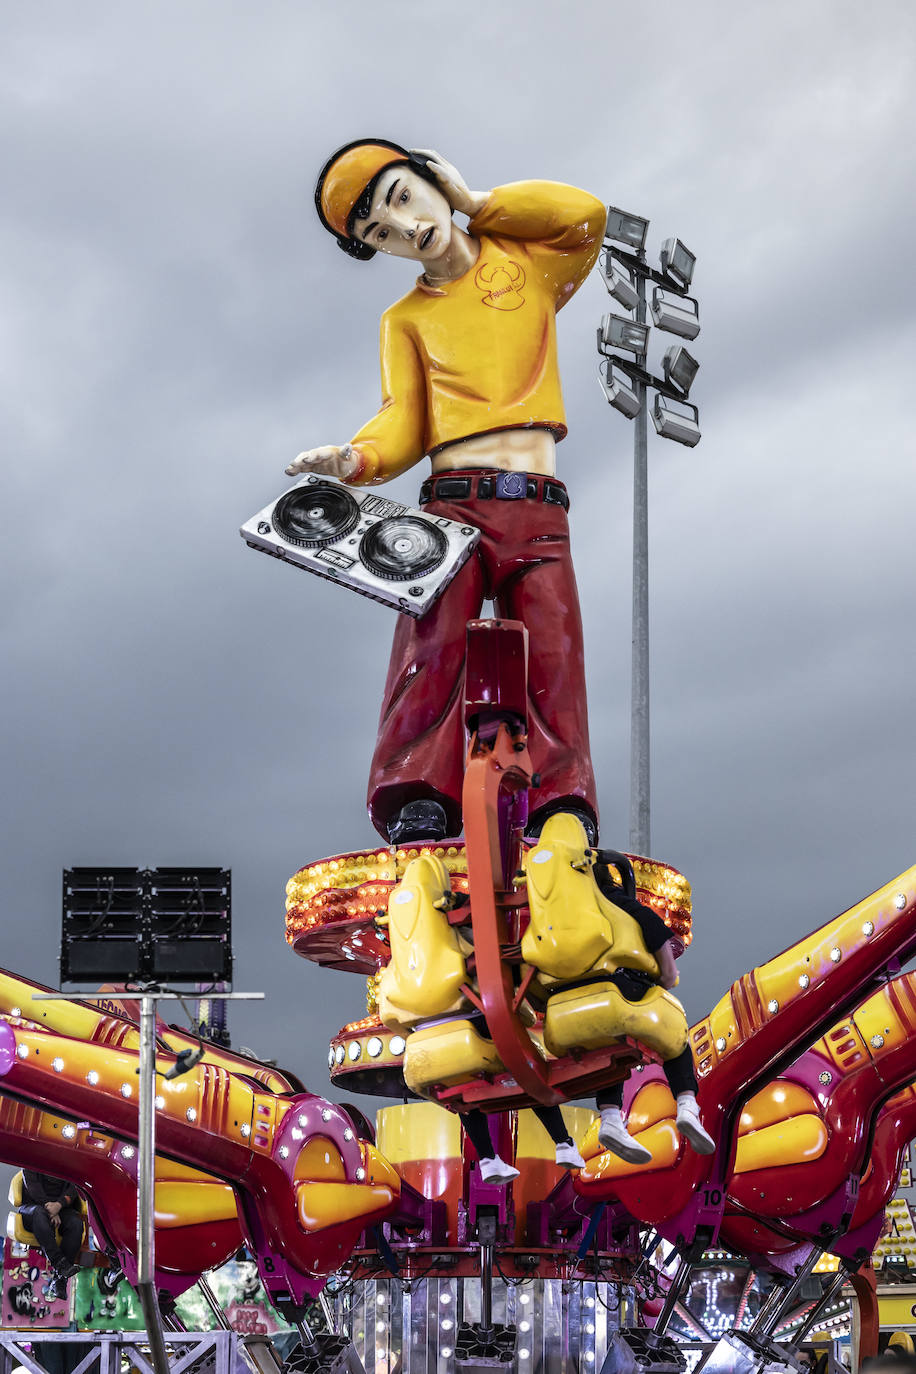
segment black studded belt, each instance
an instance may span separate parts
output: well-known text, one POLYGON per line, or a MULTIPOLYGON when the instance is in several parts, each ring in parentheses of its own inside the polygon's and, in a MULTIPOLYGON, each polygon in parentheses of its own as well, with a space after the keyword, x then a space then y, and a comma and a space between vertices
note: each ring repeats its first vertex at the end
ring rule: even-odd
POLYGON ((433 500, 458 501, 470 499, 483 500, 511 500, 528 499, 561 506, 565 512, 569 510, 569 499, 565 486, 556 479, 511 471, 481 469, 473 471, 450 472, 436 475, 425 480, 420 488, 419 501, 421 506, 433 500))

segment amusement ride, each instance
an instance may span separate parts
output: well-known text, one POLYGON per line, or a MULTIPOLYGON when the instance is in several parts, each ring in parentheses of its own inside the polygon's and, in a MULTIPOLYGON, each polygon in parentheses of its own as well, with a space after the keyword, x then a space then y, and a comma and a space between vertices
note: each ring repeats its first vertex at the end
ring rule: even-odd
MULTIPOLYGON (((346 145, 325 164, 315 197, 321 221, 354 260, 386 252, 422 263, 418 285, 382 319, 382 409, 348 445, 308 450, 288 468, 297 483, 241 528, 248 544, 397 609, 397 627, 368 799, 380 846, 306 862, 287 884, 286 940, 298 956, 366 979, 367 1010, 331 1038, 328 1069, 344 1105, 309 1092, 295 1076, 165 1020, 142 1001, 169 996, 169 978, 68 997, 10 972, 0 972, 0 1158, 75 1184, 86 1213, 84 1257, 113 1292, 123 1280, 145 1292, 146 1346, 137 1334, 130 1360, 159 1374, 243 1358, 259 1374, 281 1370, 424 1374, 502 1369, 524 1374, 802 1370, 805 1344, 849 1284, 856 1300, 859 1355, 877 1351, 878 1311, 872 1263, 916 1123, 916 981, 901 969, 916 952, 916 866, 734 981, 706 1017, 689 1027, 668 966, 693 939, 690 885, 676 869, 649 856, 600 848, 584 701, 579 613, 565 527, 569 498, 552 465, 564 428, 553 318, 606 249, 605 279, 645 322, 645 279, 669 294, 671 331, 688 338, 690 254, 670 240, 658 274, 607 239, 607 208, 581 190, 531 181, 476 194, 440 156, 373 139, 346 145), (224 1332, 230 1326, 210 1280, 242 1250, 251 1256, 270 1304, 296 1336, 291 1350, 256 1332, 191 1359, 176 1301, 196 1287, 224 1332), (713 1329, 691 1297, 714 1256, 743 1272, 734 1320, 713 1329), (376 495, 373 487, 429 454, 433 463, 416 510, 376 495), (372 1123, 351 1100, 363 1094, 391 1099, 372 1123), (147 1238, 137 1220, 144 1166, 151 1180, 147 1238), (142 1124, 144 1082, 150 1087, 151 1119, 142 1124)), ((643 334, 636 361, 620 368, 644 418, 648 388, 673 406, 685 386, 646 372, 643 334)), ((97 942, 115 939, 119 877, 110 874, 83 915, 97 942)), ((35 1251, 16 1176, 8 1244, 35 1251)), ((0 1333, 0 1374, 34 1357, 0 1333)))

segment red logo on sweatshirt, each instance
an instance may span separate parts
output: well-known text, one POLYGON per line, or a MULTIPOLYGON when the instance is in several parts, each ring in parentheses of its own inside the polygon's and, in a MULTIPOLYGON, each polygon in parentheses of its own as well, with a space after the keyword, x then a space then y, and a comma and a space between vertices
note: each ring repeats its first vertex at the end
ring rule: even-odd
POLYGON ((475 276, 475 284, 483 294, 482 299, 483 304, 499 310, 515 310, 524 304, 524 297, 520 294, 526 280, 525 272, 519 263, 508 258, 504 262, 481 265, 475 276))

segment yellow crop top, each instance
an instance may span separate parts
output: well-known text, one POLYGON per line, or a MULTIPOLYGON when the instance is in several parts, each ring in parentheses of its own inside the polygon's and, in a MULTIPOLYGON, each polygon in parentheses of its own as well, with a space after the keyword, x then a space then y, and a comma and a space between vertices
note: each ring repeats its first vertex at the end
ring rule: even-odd
POLYGON ((545 426, 562 439, 567 431, 557 361, 555 314, 575 292, 593 266, 602 243, 606 214, 604 204, 584 191, 554 182, 526 181, 493 190, 483 208, 469 223, 469 233, 481 243, 477 262, 458 279, 431 287, 419 279, 413 290, 387 310, 382 317, 380 345, 383 403, 378 413, 351 439, 362 460, 350 482, 358 485, 387 481, 445 444, 502 428, 545 426))

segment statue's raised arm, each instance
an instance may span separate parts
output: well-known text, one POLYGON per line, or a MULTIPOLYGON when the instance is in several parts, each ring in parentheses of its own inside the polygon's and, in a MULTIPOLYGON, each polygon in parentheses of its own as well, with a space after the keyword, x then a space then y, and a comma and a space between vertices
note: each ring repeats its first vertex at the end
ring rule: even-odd
POLYGON ((566 433, 552 318, 586 276, 599 252, 605 220, 604 204, 588 193, 556 183, 528 181, 485 192, 472 191, 459 171, 439 154, 375 141, 352 144, 332 156, 319 178, 316 200, 320 218, 348 254, 365 261, 378 251, 416 261, 424 269, 413 290, 384 313, 381 326, 382 405, 346 446, 314 448, 298 456, 287 473, 320 472, 359 485, 387 481, 430 454, 434 466, 491 466, 553 473, 553 441, 566 433), (492 437, 516 430, 530 431, 500 442, 492 437), (455 212, 470 217, 466 230, 453 221, 455 212))

